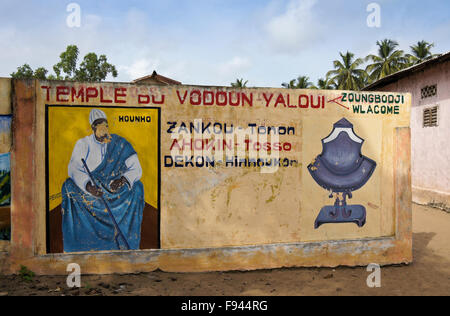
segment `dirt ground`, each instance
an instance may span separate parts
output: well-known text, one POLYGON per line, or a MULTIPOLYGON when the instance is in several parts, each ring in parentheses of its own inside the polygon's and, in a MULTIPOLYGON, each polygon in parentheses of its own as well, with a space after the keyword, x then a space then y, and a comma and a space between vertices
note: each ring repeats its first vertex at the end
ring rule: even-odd
POLYGON ((65 277, 57 276, 33 277, 31 281, 25 281, 19 276, 0 276, 0 296, 13 295, 49 295, 53 296, 70 295, 165 295, 195 296, 274 295, 439 295, 450 295, 450 214, 440 210, 413 204, 414 264, 407 266, 397 266, 381 267, 381 288, 367 288, 366 279, 369 274, 364 267, 352 268, 344 267, 333 269, 304 268, 265 270, 247 272, 201 273, 166 273, 160 271, 130 275, 82 276, 82 288, 67 289, 65 277))

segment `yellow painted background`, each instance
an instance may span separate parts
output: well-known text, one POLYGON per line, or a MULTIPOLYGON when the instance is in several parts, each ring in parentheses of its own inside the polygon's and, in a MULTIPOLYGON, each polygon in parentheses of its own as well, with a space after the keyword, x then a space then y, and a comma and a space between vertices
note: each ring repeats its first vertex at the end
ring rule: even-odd
MULTIPOLYGON (((382 121, 374 118, 360 117, 346 118, 352 123, 355 134, 364 139, 361 150, 362 154, 376 162, 377 166, 374 172, 365 185, 358 190, 352 192, 352 199, 347 199, 347 205, 363 205, 366 209, 366 223, 362 228, 353 223, 321 225, 318 229, 314 229, 314 223, 322 207, 328 205, 334 205, 335 194, 331 200, 329 196, 330 192, 319 186, 314 180, 306 168, 322 151, 322 139, 327 137, 333 129, 333 125, 340 119, 323 116, 303 120, 303 130, 304 140, 302 150, 303 154, 302 201, 301 226, 305 237, 304 241, 326 240, 335 238, 344 239, 367 237, 377 237, 385 235, 380 224, 381 214, 381 190, 380 186, 383 164, 381 157, 382 135, 382 121)), ((383 212, 393 212, 392 208, 383 212)), ((388 197, 390 192, 385 192, 388 197)), ((389 231, 388 235, 394 233, 389 231)))
POLYGON ((199 248, 304 242, 332 240, 346 240, 393 236, 395 231, 394 186, 394 131, 397 126, 409 126, 410 96, 406 95, 399 115, 353 114, 350 102, 343 102, 350 110, 328 101, 325 109, 306 109, 265 106, 263 94, 273 93, 275 98, 281 93, 290 94, 292 100, 296 100, 299 94, 324 95, 326 100, 332 100, 341 95, 340 91, 262 89, 242 90, 254 94, 255 103, 253 107, 180 106, 175 94, 168 89, 168 98, 162 113, 162 155, 169 155, 170 137, 165 131, 167 121, 190 122, 194 119, 232 124, 245 127, 250 123, 269 126, 295 126, 296 134, 280 136, 280 141, 292 143, 292 151, 282 153, 280 157, 298 160, 300 165, 280 169, 274 174, 261 174, 257 168, 235 168, 231 167, 205 168, 162 168, 161 233, 161 248, 199 248), (335 123, 344 117, 354 124, 354 132, 365 140, 361 153, 377 162, 376 170, 367 183, 360 189, 353 192, 353 198, 347 204, 360 204, 366 208, 367 222, 361 229, 355 224, 326 224, 314 230, 314 222, 322 206, 334 204, 334 199, 328 199, 329 193, 316 183, 307 170, 308 164, 322 152, 321 139, 329 135, 335 123))
MULTIPOLYGON (((158 109, 146 108, 117 108, 95 107, 48 107, 48 136, 49 180, 49 193, 50 197, 61 192, 62 185, 68 177, 68 166, 75 143, 80 139, 93 133, 89 123, 89 113, 94 108, 98 108, 105 112, 108 120, 110 133, 119 135, 131 143, 138 156, 143 172, 141 180, 144 186, 145 201, 157 209, 158 205, 158 109), (119 115, 144 115, 151 116, 151 123, 141 123, 119 122, 119 115)), ((49 209, 51 210, 61 204, 61 196, 56 199, 50 200, 49 209)))
MULTIPOLYGON (((287 243, 332 240, 348 240, 388 236, 393 236, 397 225, 395 216, 394 153, 395 127, 409 126, 411 95, 406 95, 399 115, 357 114, 329 101, 323 110, 291 108, 266 106, 263 94, 273 93, 275 98, 281 93, 290 95, 295 101, 299 94, 324 95, 326 100, 332 100, 341 95, 341 91, 273 89, 269 88, 245 89, 242 92, 254 95, 254 107, 195 106, 189 103, 189 96, 182 106, 178 100, 177 89, 181 95, 192 90, 234 91, 226 88, 188 87, 156 87, 124 85, 128 90, 126 102, 120 106, 136 106, 137 93, 165 94, 165 101, 161 108, 161 158, 170 154, 171 136, 168 132, 169 122, 188 123, 198 119, 208 122, 220 122, 244 127, 251 123, 269 126, 295 126, 296 134, 280 136, 280 141, 292 143, 292 151, 284 153, 280 156, 299 161, 298 167, 280 168, 275 174, 261 174, 257 168, 218 167, 214 168, 170 168, 161 166, 161 216, 160 236, 162 249, 201 248, 287 243), (360 229, 354 224, 326 224, 315 230, 314 221, 323 206, 333 204, 334 200, 328 198, 328 193, 314 182, 306 167, 322 150, 321 139, 329 135, 334 123, 344 117, 354 124, 355 133, 366 140, 362 147, 362 154, 377 162, 377 168, 365 186, 353 193, 353 198, 347 203, 365 205, 367 213, 367 224, 360 229)), ((89 132, 88 115, 89 109, 84 109, 85 113, 78 118, 78 124, 70 114, 64 117, 58 129, 50 123, 49 127, 56 136, 59 129, 75 128, 77 135, 64 134, 60 142, 68 143, 65 156, 57 157, 50 144, 50 168, 63 176, 58 181, 57 190, 51 189, 50 195, 58 192, 67 175, 67 166, 75 141, 89 132), (56 171, 51 163, 61 158, 56 171)), ((140 131, 127 130, 132 124, 117 125, 110 119, 111 131, 127 138, 135 147, 144 169, 143 155, 157 153, 143 144, 148 142, 140 131), (145 151, 139 149, 136 142, 140 142, 145 151)), ((45 93, 38 94, 41 103, 57 104, 53 88, 48 103, 45 99, 45 93)), ((97 87, 114 87, 122 84, 92 84, 97 87)), ((94 106, 101 103, 98 97, 86 104, 94 106)), ((127 109, 111 109, 112 113, 126 113, 127 109)), ((345 106, 351 107, 351 103, 343 102, 345 106)), ((149 191, 146 185, 146 201, 149 191)), ((78 89, 81 84, 73 84, 78 89)), ((140 110, 130 108, 130 112, 140 110)), ((157 135, 156 125, 153 135, 157 135)), ((156 195, 156 176, 155 172, 155 191, 156 195)), ((61 202, 54 202, 53 207, 61 202)))

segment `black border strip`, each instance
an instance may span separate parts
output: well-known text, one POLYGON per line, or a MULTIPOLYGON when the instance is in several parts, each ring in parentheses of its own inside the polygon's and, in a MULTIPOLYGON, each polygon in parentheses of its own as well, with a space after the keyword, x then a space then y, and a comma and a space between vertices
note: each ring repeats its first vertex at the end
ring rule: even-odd
MULTIPOLYGON (((147 106, 143 107, 129 106, 114 106, 92 105, 63 105, 45 104, 45 158, 46 196, 46 253, 49 254, 50 245, 49 220, 49 159, 48 155, 49 147, 49 141, 48 127, 49 123, 48 112, 48 108, 53 107, 78 108, 102 108, 125 109, 157 109, 158 117, 158 174, 157 195, 158 199, 157 203, 158 213, 158 249, 161 249, 161 107, 151 107, 147 106)), ((146 249, 138 249, 142 251, 146 249)))

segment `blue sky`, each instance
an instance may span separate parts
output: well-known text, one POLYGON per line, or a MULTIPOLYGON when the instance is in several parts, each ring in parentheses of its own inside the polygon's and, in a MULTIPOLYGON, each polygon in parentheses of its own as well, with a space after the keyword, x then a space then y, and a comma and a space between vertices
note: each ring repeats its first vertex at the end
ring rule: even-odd
POLYGON ((113 81, 129 81, 150 73, 155 69, 159 73, 189 84, 216 85, 228 85, 238 77, 249 81, 249 86, 280 87, 281 83, 302 75, 308 75, 314 82, 332 68, 332 60, 339 58, 339 51, 352 51, 360 58, 376 51, 376 41, 388 38, 397 39, 401 48, 409 52, 409 46, 423 39, 435 43, 434 53, 450 51, 450 1, 446 0, 396 0, 372 1, 358 0, 220 0, 74 1, 49 0, 45 1, 32 1, 0 0, 0 76, 7 76, 26 61, 34 68, 43 66, 50 70, 57 61, 60 53, 70 44, 78 45, 82 56, 91 51, 108 56, 109 61, 117 66, 120 76, 113 81), (381 10, 381 28, 368 28, 366 21, 369 14, 366 10, 368 3, 379 3, 381 10), (81 9, 81 28, 71 28, 67 26, 67 5, 72 2, 79 4, 81 9))

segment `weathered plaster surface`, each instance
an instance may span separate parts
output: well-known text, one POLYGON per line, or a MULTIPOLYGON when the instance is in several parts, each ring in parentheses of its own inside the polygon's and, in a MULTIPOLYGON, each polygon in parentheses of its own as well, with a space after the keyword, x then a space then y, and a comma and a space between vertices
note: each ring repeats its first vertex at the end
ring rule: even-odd
POLYGON ((448 123, 450 119, 450 61, 436 65, 431 66, 420 72, 412 74, 382 88, 383 91, 394 91, 412 94, 411 119, 412 159, 412 176, 413 200, 421 204, 433 203, 437 204, 441 203, 450 207, 450 174, 446 171, 450 170, 450 127, 448 123), (438 106, 438 127, 423 127, 423 109, 438 106), (437 96, 421 99, 421 93, 423 87, 437 84, 437 96))
MULTIPOLYGON (((308 266, 366 265, 372 262, 383 264, 411 262, 411 208, 409 106, 405 106, 398 117, 388 116, 378 119, 373 116, 363 119, 338 106, 327 105, 327 111, 320 114, 323 128, 304 130, 305 122, 317 118, 316 112, 309 110, 266 109, 262 93, 288 93, 281 89, 257 89, 243 90, 256 96, 254 108, 240 107, 233 108, 194 106, 176 104, 176 89, 215 90, 204 87, 158 87, 136 86, 118 83, 93 84, 96 88, 104 87, 108 99, 115 88, 127 87, 130 93, 122 106, 136 106, 136 94, 144 91, 167 96, 167 101, 162 107, 162 155, 167 155, 170 137, 165 131, 167 120, 189 121, 200 118, 211 121, 232 122, 237 125, 251 122, 295 126, 298 134, 285 138, 292 142, 294 150, 285 155, 300 162, 297 166, 266 176, 252 170, 235 168, 221 169, 183 169, 161 168, 161 245, 163 249, 144 251, 46 255, 45 141, 45 104, 68 104, 57 101, 53 91, 49 96, 50 101, 46 101, 46 94, 40 87, 44 85, 54 87, 61 85, 79 88, 82 84, 54 82, 15 81, 13 101, 14 116, 13 179, 13 198, 12 217, 13 233, 6 271, 16 272, 21 264, 40 274, 65 274, 67 263, 76 262, 81 265, 83 273, 100 273, 150 271, 158 268, 167 271, 186 271, 245 270, 266 268, 308 266), (311 220, 324 203, 331 203, 321 188, 309 191, 305 187, 305 163, 321 152, 316 148, 304 150, 305 140, 316 142, 328 134, 332 124, 344 115, 357 123, 357 132, 366 138, 367 146, 362 148, 381 162, 367 190, 355 193, 356 202, 367 204, 370 224, 359 230, 354 224, 330 225, 320 232, 314 231, 311 220), (318 131, 306 138, 304 133, 313 131, 318 131)), ((289 91, 293 96, 301 93, 326 94, 334 92, 289 91)), ((98 105, 100 99, 96 98, 84 104, 98 105)), ((218 88, 227 91, 234 91, 226 88, 218 88)), ((72 104, 80 104, 76 99, 72 104)))

